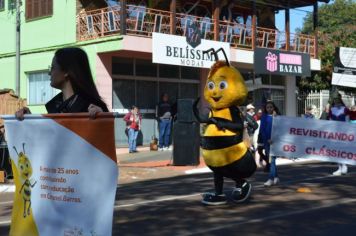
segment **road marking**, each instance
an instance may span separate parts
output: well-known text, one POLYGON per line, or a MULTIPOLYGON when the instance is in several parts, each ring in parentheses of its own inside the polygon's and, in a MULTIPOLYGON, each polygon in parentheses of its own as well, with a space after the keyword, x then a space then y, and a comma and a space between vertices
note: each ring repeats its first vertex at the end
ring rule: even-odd
POLYGON ((152 203, 156 203, 161 202, 174 200, 179 199, 188 198, 198 196, 202 194, 203 193, 194 193, 196 194, 185 195, 169 197, 161 198, 155 200, 145 201, 135 203, 120 205, 115 205, 114 209, 116 209, 135 206, 141 205, 144 205, 152 203))
MULTIPOLYGON (((276 161, 276 165, 278 166, 295 164, 296 163, 302 163, 300 164, 307 163, 314 163, 315 161, 316 160, 306 159, 293 159, 281 158, 277 158, 276 161)), ((210 168, 208 167, 205 167, 201 168, 193 169, 185 171, 185 174, 190 174, 207 173, 212 172, 210 168)))
POLYGON ((5 202, 0 202, 0 205, 4 205, 13 204, 13 201, 9 201, 5 202))
MULTIPOLYGON (((200 193, 197 193, 186 195, 175 196, 158 198, 158 199, 147 201, 138 202, 127 204, 119 205, 115 205, 114 208, 115 209, 130 207, 134 206, 145 205, 152 203, 156 203, 161 202, 170 201, 174 200, 187 198, 194 197, 198 196, 202 194, 202 192, 198 192, 200 193)), ((287 181, 282 182, 280 185, 283 185, 298 182, 314 180, 322 179, 327 178, 340 178, 340 176, 326 175, 327 176, 311 177, 312 178, 299 179, 287 181)), ((253 185, 253 189, 267 188, 262 184, 258 185, 253 185)), ((11 204, 13 204, 13 201, 10 201, 6 202, 0 202, 0 205, 11 204)), ((349 175, 356 173, 356 172, 349 172, 348 176, 349 175)))
POLYGON ((0 193, 9 192, 15 192, 15 185, 0 185, 0 193))
POLYGON ((242 224, 259 223, 266 221, 284 217, 289 216, 300 214, 312 211, 323 209, 340 205, 352 203, 356 202, 356 199, 344 198, 346 199, 334 200, 329 203, 325 203, 320 205, 321 206, 312 207, 307 209, 299 210, 294 211, 280 214, 276 214, 274 215, 261 218, 253 219, 248 220, 235 223, 220 225, 222 226, 213 227, 209 229, 199 230, 198 230, 194 232, 190 232, 182 235, 203 235, 209 233, 213 231, 219 230, 231 227, 235 227, 242 224))
MULTIPOLYGON (((115 205, 114 209, 115 209, 130 207, 142 205, 145 205, 153 203, 157 203, 162 202, 169 201, 186 198, 194 197, 198 196, 202 194, 202 192, 198 193, 197 193, 186 195, 175 196, 159 198, 154 200, 137 202, 128 204, 119 205, 115 205)), ((281 185, 297 182, 298 182, 321 179, 333 177, 337 177, 339 176, 328 175, 326 176, 316 177, 312 178, 308 178, 300 180, 300 179, 288 181, 283 182, 281 185)), ((253 189, 267 188, 262 184, 254 186, 253 185, 253 189)))
POLYGON ((9 226, 11 223, 11 221, 9 220, 5 221, 0 221, 0 226, 9 226))

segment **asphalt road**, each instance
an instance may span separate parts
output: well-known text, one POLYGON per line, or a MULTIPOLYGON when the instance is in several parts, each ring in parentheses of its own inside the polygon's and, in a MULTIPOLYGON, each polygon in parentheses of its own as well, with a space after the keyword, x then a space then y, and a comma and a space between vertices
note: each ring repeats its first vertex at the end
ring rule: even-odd
MULTIPOLYGON (((350 167, 348 175, 337 177, 329 175, 338 166, 327 163, 309 163, 307 164, 296 164, 278 167, 281 183, 277 186, 267 188, 262 185, 268 175, 260 170, 249 180, 254 187, 250 201, 240 204, 236 204, 232 202, 222 206, 205 206, 200 203, 201 198, 200 194, 213 188, 212 173, 189 175, 169 176, 132 182, 121 184, 118 188, 114 214, 113 235, 262 235, 266 236, 275 235, 356 235, 356 167, 350 167), (302 187, 308 188, 312 191, 301 193, 296 190, 302 187)), ((2 194, 0 200, 0 235, 7 235, 9 230, 9 223, 11 208, 11 196, 2 194)), ((233 181, 226 180, 225 185, 226 192, 230 191, 233 186, 233 181)), ((121 167, 122 172, 126 171, 121 167)))

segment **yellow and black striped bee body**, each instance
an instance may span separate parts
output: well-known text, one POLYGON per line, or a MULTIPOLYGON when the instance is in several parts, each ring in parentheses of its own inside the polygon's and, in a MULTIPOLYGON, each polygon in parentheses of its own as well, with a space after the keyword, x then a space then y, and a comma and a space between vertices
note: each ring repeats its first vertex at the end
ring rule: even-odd
POLYGON ((237 107, 228 107, 230 108, 223 109, 216 111, 212 110, 210 115, 210 119, 214 121, 214 123, 208 124, 203 135, 201 144, 203 156, 205 161, 208 166, 216 167, 220 167, 225 166, 234 162, 240 159, 247 152, 247 148, 243 141, 243 119, 239 110, 237 107), (219 129, 215 123, 217 122, 224 123, 231 122, 236 124, 236 129, 219 129))
POLYGON ((30 178, 32 175, 32 168, 30 160, 28 158, 25 153, 24 144, 23 145, 23 152, 18 153, 15 147, 13 147, 15 150, 18 156, 18 167, 20 176, 23 181, 23 183, 19 192, 22 196, 24 201, 24 211, 23 216, 25 217, 30 214, 31 204, 31 189, 35 186, 36 182, 32 184, 31 185, 30 178), (27 201, 28 202, 28 206, 26 209, 27 201))
MULTIPOLYGON (((210 106, 210 112, 208 116, 204 118, 199 112, 197 105, 200 99, 197 99, 193 107, 194 114, 199 122, 208 124, 201 138, 201 145, 203 158, 207 165, 214 173, 215 193, 210 193, 203 195, 203 204, 214 205, 225 203, 226 199, 223 194, 223 178, 226 177, 233 179, 236 183, 236 187, 232 194, 233 200, 237 202, 245 201, 250 194, 251 186, 244 178, 250 177, 256 171, 256 164, 251 152, 243 141, 244 120, 238 106, 242 105, 247 95, 247 89, 240 72, 230 65, 227 59, 224 50, 226 61, 216 61, 209 73, 204 91, 204 97, 210 106)), ((213 51, 217 59, 216 53, 213 51)))

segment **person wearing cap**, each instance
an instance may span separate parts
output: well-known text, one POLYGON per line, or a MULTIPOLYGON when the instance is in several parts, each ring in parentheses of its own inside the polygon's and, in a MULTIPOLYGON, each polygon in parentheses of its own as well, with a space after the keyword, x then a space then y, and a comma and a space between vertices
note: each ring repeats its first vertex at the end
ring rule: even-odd
POLYGON ((255 114, 255 108, 252 104, 248 104, 246 107, 245 122, 245 126, 247 129, 248 134, 250 139, 251 147, 252 151, 255 151, 255 148, 253 144, 253 139, 254 133, 258 128, 258 124, 253 117, 255 114))

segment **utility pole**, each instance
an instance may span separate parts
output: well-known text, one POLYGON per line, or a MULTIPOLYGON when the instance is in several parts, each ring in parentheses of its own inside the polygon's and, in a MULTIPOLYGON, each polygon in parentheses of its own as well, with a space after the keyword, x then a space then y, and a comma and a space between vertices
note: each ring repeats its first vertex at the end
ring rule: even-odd
POLYGON ((21 10, 20 8, 22 4, 21 0, 16 0, 16 93, 19 98, 20 96, 20 39, 21 21, 21 10))

